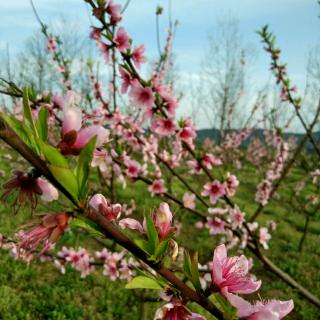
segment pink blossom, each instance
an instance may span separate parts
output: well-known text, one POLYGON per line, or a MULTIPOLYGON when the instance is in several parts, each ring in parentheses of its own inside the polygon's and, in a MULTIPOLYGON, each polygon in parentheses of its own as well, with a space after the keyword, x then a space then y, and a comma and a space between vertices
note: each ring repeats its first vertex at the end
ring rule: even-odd
POLYGON ((195 198, 196 198, 195 194, 193 194, 185 193, 183 196, 183 204, 185 208, 194 209, 195 207, 195 198))
POLYGON ((57 50, 57 44, 56 40, 52 37, 48 37, 47 40, 47 47, 48 51, 53 53, 54 52, 57 50))
POLYGON ((95 136, 97 137, 96 146, 97 148, 100 147, 108 141, 109 133, 109 131, 103 127, 98 125, 92 125, 84 128, 79 131, 77 137, 73 146, 73 148, 77 149, 81 149, 95 136))
POLYGON ((241 212, 241 211, 238 206, 234 206, 236 207, 230 209, 229 213, 229 217, 231 221, 232 227, 232 229, 235 229, 241 227, 245 220, 245 213, 241 212))
POLYGON ((188 160, 187 163, 188 167, 191 169, 190 173, 193 174, 200 174, 202 173, 202 169, 198 161, 196 160, 188 160))
POLYGON ((116 45, 117 49, 121 52, 125 52, 128 49, 130 49, 130 38, 128 34, 123 27, 120 27, 117 31, 115 36, 113 40, 116 45))
POLYGON ((227 186, 226 191, 226 195, 229 197, 234 196, 236 192, 237 188, 239 184, 239 181, 236 176, 232 175, 229 173, 228 172, 226 182, 227 186))
POLYGON ((195 227, 198 229, 203 229, 204 228, 204 224, 203 221, 198 221, 195 223, 195 227))
POLYGON ((131 56, 134 64, 137 68, 140 68, 141 63, 145 63, 147 60, 148 59, 144 56, 143 55, 145 51, 145 49, 144 45, 140 45, 140 46, 134 48, 134 49, 131 56))
POLYGON ((88 275, 94 271, 94 260, 87 251, 86 249, 79 247, 78 250, 70 249, 63 247, 61 251, 59 253, 58 251, 58 256, 65 259, 66 262, 70 263, 72 267, 81 273, 81 278, 85 278, 88 275))
POLYGON ((271 238, 271 237, 270 233, 269 233, 267 228, 263 227, 261 229, 260 227, 259 236, 259 240, 260 244, 265 248, 263 249, 269 249, 268 242, 271 238))
POLYGON ((129 95, 133 98, 136 103, 145 107, 146 108, 152 108, 154 102, 154 98, 152 90, 150 87, 142 87, 139 83, 135 83, 132 87, 132 88, 129 95))
POLYGON ((214 214, 222 215, 228 212, 228 209, 226 209, 215 207, 217 208, 208 208, 208 210, 209 214, 213 214, 216 215, 214 214))
POLYGON ((17 206, 16 205, 20 206, 27 201, 29 201, 34 209, 37 203, 37 195, 42 195, 42 190, 37 182, 37 180, 27 173, 22 172, 18 170, 13 171, 14 177, 5 183, 3 185, 4 191, 1 197, 2 200, 5 199, 13 193, 17 193, 13 206, 17 206))
POLYGON ((50 183, 46 180, 42 178, 38 178, 37 181, 37 183, 40 188, 42 192, 41 196, 40 197, 43 201, 50 202, 54 200, 57 200, 59 196, 58 190, 50 183))
POLYGON ((141 166, 137 161, 128 159, 129 160, 124 161, 124 163, 126 167, 126 172, 127 176, 131 177, 132 178, 136 178, 138 177, 140 172, 141 172, 141 166))
POLYGON ((42 253, 48 250, 51 246, 51 244, 55 243, 64 232, 68 225, 69 216, 65 213, 58 213, 56 214, 48 215, 43 218, 41 223, 32 229, 27 232, 23 231, 19 233, 19 238, 20 240, 17 247, 31 252, 37 249, 37 247, 41 244, 43 245, 42 253))
POLYGON ((122 94, 125 94, 130 86, 131 86, 138 80, 134 80, 129 72, 125 69, 121 67, 119 67, 120 76, 122 80, 121 91, 122 94))
POLYGON ((211 203, 214 204, 216 203, 218 199, 226 194, 226 184, 223 183, 223 184, 218 181, 219 180, 214 180, 214 181, 210 183, 206 183, 204 186, 204 189, 201 194, 203 196, 209 196, 210 198, 211 203))
POLYGON ((160 240, 164 239, 168 234, 173 233, 174 229, 171 225, 173 216, 167 203, 161 203, 156 213, 155 214, 155 225, 157 229, 160 240))
POLYGON ((212 286, 220 291, 226 298, 230 292, 240 294, 249 294, 254 292, 258 290, 261 285, 261 281, 257 281, 253 279, 253 277, 248 274, 249 268, 249 261, 244 255, 231 257, 227 257, 227 252, 226 248, 224 244, 217 246, 214 252, 212 274, 212 286))
POLYGON ((161 136, 167 136, 171 135, 175 133, 176 127, 172 118, 164 118, 160 119, 158 118, 154 118, 152 124, 151 128, 153 132, 154 132, 161 136))
POLYGON ((62 130, 63 134, 67 134, 71 131, 79 131, 82 125, 82 114, 81 110, 78 106, 80 102, 80 98, 76 92, 74 91, 68 91, 65 96, 64 100, 62 116, 62 130))
POLYGON ((264 206, 268 203, 272 187, 272 185, 270 181, 268 180, 263 180, 257 187, 257 191, 255 196, 255 200, 259 203, 264 206))
POLYGON ((115 24, 119 22, 121 19, 121 5, 114 3, 114 1, 112 0, 110 0, 106 8, 106 12, 110 15, 110 20, 111 24, 115 24))
POLYGON ((162 194, 166 192, 167 190, 164 185, 164 180, 162 179, 158 179, 153 181, 152 185, 149 186, 148 189, 151 193, 153 197, 155 195, 158 194, 162 194))
POLYGON ((209 230, 210 235, 221 234, 225 233, 225 223, 222 219, 215 217, 214 218, 208 217, 207 220, 206 226, 209 230))
POLYGON ((233 306, 238 309, 238 315, 240 319, 253 320, 279 320, 283 319, 293 310, 294 306, 293 300, 283 301, 276 300, 262 301, 258 301, 253 305, 248 302, 242 298, 236 295, 232 294, 228 294, 228 299, 233 306))
POLYGON ((132 230, 136 230, 142 234, 146 233, 143 227, 140 223, 140 222, 134 219, 130 218, 126 218, 119 221, 119 226, 123 229, 127 228, 132 230))
POLYGON ((211 170, 213 166, 217 166, 222 164, 221 160, 217 158, 214 155, 207 153, 202 157, 201 161, 203 166, 210 170, 211 170))
POLYGON ((101 194, 96 194, 89 200, 89 205, 92 209, 106 217, 107 219, 111 221, 115 220, 119 218, 121 214, 121 205, 119 204, 112 204, 101 194))
POLYGON ((194 313, 193 313, 185 307, 182 301, 177 298, 173 297, 170 302, 162 306, 157 310, 155 315, 154 320, 207 320, 202 316, 198 314, 194 313))
POLYGON ((110 59, 110 46, 102 42, 98 42, 97 45, 101 52, 103 56, 106 63, 109 63, 110 59))
POLYGON ((90 38, 94 40, 99 41, 101 40, 101 32, 102 32, 101 28, 93 27, 91 27, 90 38))

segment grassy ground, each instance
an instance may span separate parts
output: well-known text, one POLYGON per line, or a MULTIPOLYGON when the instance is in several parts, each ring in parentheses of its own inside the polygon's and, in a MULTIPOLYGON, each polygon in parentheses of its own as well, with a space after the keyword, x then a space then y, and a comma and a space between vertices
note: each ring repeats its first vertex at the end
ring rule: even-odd
MULTIPOLYGON (((102 275, 102 271, 98 271, 83 280, 76 271, 68 270, 65 276, 61 276, 51 263, 44 263, 36 262, 29 265, 15 261, 4 251, 0 251, 0 319, 12 320, 19 319, 129 319, 137 320, 152 319, 158 303, 142 303, 141 293, 124 289, 122 282, 112 282, 102 275)), ((262 222, 273 219, 278 223, 278 229, 273 235, 268 256, 285 271, 301 283, 315 295, 320 296, 320 281, 319 264, 320 248, 319 243, 320 221, 312 221, 303 252, 298 252, 298 246, 305 217, 294 211, 283 201, 274 200, 264 211, 263 215, 258 219, 262 222)), ((265 271, 259 263, 255 261, 253 273, 264 280, 261 292, 262 297, 275 297, 283 300, 293 298, 295 302, 295 310, 288 319, 320 319, 320 311, 298 295, 295 291, 279 280, 272 274, 265 271)), ((179 241, 183 244, 187 243, 189 248, 198 250, 202 261, 209 261, 212 257, 213 248, 216 244, 216 239, 208 236, 207 231, 199 231, 196 237, 192 230, 193 223, 198 220, 189 213, 177 209, 175 214, 180 216, 184 224, 179 241)), ((251 166, 245 166, 238 175, 241 182, 238 193, 235 200, 246 213, 252 213, 256 207, 254 200, 255 186, 259 178, 251 166)), ((147 212, 159 203, 159 199, 146 197, 147 192, 145 186, 139 182, 124 190, 117 188, 117 194, 120 202, 134 198, 140 213, 147 212)), ((8 235, 13 233, 19 225, 30 218, 30 210, 26 209, 14 216, 10 203, 6 202, 0 206, 0 233, 8 235)), ((70 235, 66 235, 64 239, 70 246, 83 245, 81 238, 70 235)), ((8 161, 2 160, 0 169, 4 170, 5 175, 0 181, 8 180, 10 168, 8 161)), ((171 181, 171 187, 178 194, 183 191, 177 181, 171 181)), ((298 179, 302 171, 295 169, 290 180, 298 179)), ((283 188, 280 193, 284 198, 287 192, 283 188)), ((89 242, 90 247, 97 246, 89 242)))

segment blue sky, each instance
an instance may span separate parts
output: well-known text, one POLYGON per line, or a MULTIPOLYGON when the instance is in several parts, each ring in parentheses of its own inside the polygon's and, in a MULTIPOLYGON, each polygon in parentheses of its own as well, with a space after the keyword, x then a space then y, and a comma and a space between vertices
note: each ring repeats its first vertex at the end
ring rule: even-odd
MULTIPOLYGON (((240 29, 246 41, 260 49, 260 40, 255 31, 265 24, 269 24, 270 28, 277 35, 278 45, 283 49, 283 58, 288 64, 289 73, 294 82, 303 87, 305 80, 305 69, 309 50, 320 42, 320 21, 318 17, 320 13, 320 7, 315 0, 172 0, 173 15, 179 22, 174 48, 177 58, 179 70, 185 74, 197 74, 200 69, 200 62, 208 45, 208 33, 214 29, 219 18, 230 14, 236 16, 240 22, 240 29)), ((0 0, 0 57, 8 42, 12 55, 21 50, 23 41, 39 27, 34 17, 28 0, 20 0, 8 1, 0 0)), ((168 0, 132 0, 124 16, 123 23, 130 33, 137 44, 145 42, 147 53, 151 58, 156 56, 155 20, 154 13, 157 5, 161 5, 167 10, 168 0)), ((88 8, 83 0, 33 0, 39 13, 46 24, 54 23, 62 16, 78 21, 80 27, 79 32, 86 32, 90 24, 88 8)), ((256 81, 263 83, 269 79, 269 56, 262 50, 258 50, 258 57, 253 72, 256 81)), ((161 28, 164 32, 168 23, 165 14, 161 19, 161 28)), ((123 4, 125 0, 119 0, 123 4)), ((163 40, 166 33, 163 32, 163 40)))

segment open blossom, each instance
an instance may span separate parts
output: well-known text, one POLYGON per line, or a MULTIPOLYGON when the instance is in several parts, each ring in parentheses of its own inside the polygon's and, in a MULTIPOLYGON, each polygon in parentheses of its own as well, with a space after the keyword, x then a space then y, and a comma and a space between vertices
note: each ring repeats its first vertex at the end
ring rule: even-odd
POLYGON ((265 248, 263 249, 269 249, 268 242, 271 238, 271 236, 266 227, 262 227, 261 229, 260 227, 259 236, 259 240, 260 244, 265 248))
POLYGON ((40 197, 43 201, 50 202, 54 200, 57 200, 59 196, 58 190, 50 183, 46 180, 42 178, 38 178, 37 181, 37 183, 40 188, 42 192, 41 196, 40 197))
POLYGON ((37 195, 42 195, 43 191, 37 182, 37 179, 33 178, 31 173, 25 173, 21 171, 17 170, 12 173, 16 176, 3 184, 4 192, 0 198, 5 199, 13 193, 18 193, 14 202, 14 206, 18 205, 19 206, 27 201, 30 202, 32 207, 35 208, 37 201, 37 195))
POLYGON ((154 98, 155 99, 151 88, 149 87, 142 87, 139 83, 135 83, 132 87, 132 88, 129 95, 133 98, 136 103, 146 108, 152 108, 154 102, 154 98))
POLYGON ((193 174, 200 174, 202 173, 202 169, 198 161, 196 160, 188 160, 187 163, 188 167, 191 169, 190 173, 193 174))
POLYGON ((213 166, 218 166, 222 164, 221 160, 217 158, 214 155, 207 153, 202 157, 201 161, 203 166, 210 170, 211 170, 213 166))
POLYGON ((140 46, 134 48, 134 49, 131 56, 134 64, 139 69, 141 64, 146 62, 147 60, 147 58, 143 55, 145 51, 145 49, 144 45, 140 45, 140 46))
POLYGON ((109 220, 111 221, 115 220, 119 218, 121 214, 121 205, 119 204, 112 204, 101 194, 96 194, 90 199, 89 204, 90 208, 91 208, 97 212, 98 212, 104 216, 109 220))
POLYGON ((148 189, 151 193, 152 197, 153 196, 156 194, 163 194, 168 190, 165 187, 163 179, 158 179, 153 181, 152 185, 149 186, 148 189))
POLYGON ((240 210, 238 206, 234 206, 236 207, 230 209, 229 212, 229 217, 231 221, 232 227, 232 229, 240 228, 245 220, 245 213, 244 213, 240 210))
POLYGON ((225 183, 221 183, 217 180, 213 180, 215 181, 207 183, 204 185, 204 189, 201 194, 203 196, 209 196, 210 198, 211 203, 214 204, 216 203, 218 199, 226 194, 226 185, 225 183))
POLYGON ((130 48, 130 38, 128 34, 123 27, 120 27, 117 31, 115 36, 113 40, 116 45, 117 49, 121 52, 125 52, 126 50, 130 48))
POLYGON ((50 248, 52 244, 56 242, 63 233, 68 226, 68 222, 69 216, 65 213, 58 213, 56 214, 48 215, 43 218, 41 223, 36 226, 28 231, 22 231, 18 234, 19 242, 17 246, 19 249, 23 249, 30 252, 36 250, 39 245, 43 245, 41 252, 42 253, 46 251, 50 248))
POLYGON ((171 135, 175 133, 176 127, 172 118, 161 118, 163 119, 158 118, 154 118, 152 122, 151 128, 154 133, 156 133, 161 136, 167 136, 171 135))
POLYGON ((108 139, 109 131, 103 127, 98 125, 92 125, 82 128, 82 114, 81 109, 77 106, 79 102, 79 97, 76 92, 72 91, 68 91, 66 95, 63 108, 62 119, 62 139, 59 144, 60 149, 62 154, 66 155, 71 154, 78 155, 83 147, 95 136, 97 137, 96 147, 102 146, 108 139))
POLYGON ((192 209, 196 208, 195 207, 195 198, 196 198, 195 194, 193 194, 185 193, 183 196, 183 203, 184 207, 192 209))
POLYGON ((192 119, 187 118, 182 121, 180 121, 179 125, 180 127, 178 132, 176 136, 178 141, 179 140, 183 141, 191 145, 192 145, 194 140, 196 137, 196 129, 191 120, 192 119))
POLYGON ((238 296, 233 294, 228 294, 228 299, 233 306, 238 309, 238 316, 240 319, 253 320, 279 320, 283 319, 293 310, 294 306, 293 300, 283 301, 276 300, 262 301, 258 301, 253 304, 250 303, 238 296))
MULTIPOLYGON (((61 251, 58 252, 58 256, 63 259, 64 259, 65 263, 70 263, 70 264, 73 268, 81 273, 81 278, 84 278, 94 271, 94 258, 90 255, 86 249, 79 247, 78 250, 70 249, 66 248, 68 247, 63 247, 61 251)), ((61 265, 60 267, 58 263, 57 267, 61 270, 61 265)), ((64 264, 63 267, 62 271, 64 271, 65 273, 64 264)))
POLYGON ((121 93, 124 94, 127 92, 130 87, 134 84, 136 84, 137 80, 132 78, 131 74, 125 69, 121 67, 119 67, 119 71, 122 82, 121 89, 121 93))
POLYGON ((132 178, 137 178, 142 169, 140 164, 137 161, 129 159, 127 160, 125 160, 124 163, 126 167, 126 172, 127 176, 131 177, 132 178))
POLYGON ((209 233, 212 235, 225 233, 225 223, 222 219, 215 217, 214 218, 208 217, 207 220, 207 222, 205 226, 209 229, 209 233))
POLYGON ((185 306, 182 301, 175 297, 173 297, 169 302, 162 306, 157 310, 155 315, 154 320, 205 320, 205 318, 199 314, 193 313, 185 307, 185 306))
POLYGON ((114 1, 112 0, 110 0, 107 5, 106 10, 106 11, 110 16, 110 20, 111 24, 115 24, 119 22, 120 21, 122 17, 121 16, 121 5, 119 4, 114 3, 114 1))
POLYGON ((239 181, 236 176, 232 175, 229 173, 227 174, 226 185, 227 185, 226 190, 226 195, 229 197, 234 196, 236 192, 238 185, 239 185, 239 181))
POLYGON ((270 181, 265 179, 257 186, 257 191, 255 196, 255 200, 259 203, 264 206, 268 203, 270 195, 271 189, 272 189, 272 185, 270 181))
POLYGON ((212 271, 212 287, 220 291, 226 297, 228 297, 228 293, 247 294, 253 293, 259 289, 261 285, 261 281, 257 281, 253 279, 253 277, 248 274, 249 270, 249 262, 247 258, 243 255, 240 256, 228 257, 226 248, 224 244, 217 246, 214 252, 212 271))

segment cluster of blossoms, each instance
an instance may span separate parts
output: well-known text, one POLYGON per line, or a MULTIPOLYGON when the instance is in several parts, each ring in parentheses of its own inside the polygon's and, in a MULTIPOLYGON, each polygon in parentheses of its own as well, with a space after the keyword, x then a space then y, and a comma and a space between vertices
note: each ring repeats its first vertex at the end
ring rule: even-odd
POLYGON ((256 196, 255 198, 257 202, 264 206, 268 203, 270 196, 271 191, 272 193, 272 184, 275 180, 279 179, 281 175, 284 168, 285 163, 289 156, 289 147, 288 143, 284 142, 281 137, 275 136, 274 144, 276 148, 274 160, 271 163, 269 168, 266 173, 265 179, 261 181, 257 188, 256 196))
MULTIPOLYGON (((239 181, 235 175, 228 172, 216 178, 228 161, 228 154, 241 154, 240 147, 252 132, 251 128, 227 134, 222 147, 198 149, 196 129, 190 118, 174 119, 179 100, 174 96, 173 87, 165 80, 171 64, 172 30, 169 30, 164 53, 158 62, 154 64, 148 79, 143 79, 139 74, 140 65, 146 62, 144 45, 135 46, 127 31, 119 25, 121 21, 121 6, 110 1, 97 1, 93 7, 93 15, 100 21, 101 26, 92 28, 90 36, 96 43, 107 63, 113 63, 115 74, 111 89, 112 93, 126 97, 132 109, 126 114, 104 99, 103 86, 92 73, 90 77, 95 105, 90 109, 81 110, 84 98, 65 81, 65 95, 40 95, 40 101, 47 97, 46 103, 34 103, 32 114, 36 121, 40 120, 41 109, 46 108, 49 114, 48 124, 59 124, 58 134, 53 130, 49 132, 50 150, 55 149, 55 161, 71 164, 78 162, 89 143, 95 139, 90 165, 98 171, 101 184, 110 190, 110 199, 114 199, 113 186, 118 183, 125 187, 138 181, 144 183, 152 197, 168 198, 180 208, 202 217, 195 225, 199 228, 206 227, 211 235, 220 235, 221 244, 215 249, 213 261, 208 268, 212 271, 201 278, 203 288, 222 295, 236 308, 241 319, 282 319, 293 309, 293 301, 272 301, 249 303, 239 295, 251 294, 257 291, 262 283, 249 274, 251 263, 245 256, 228 257, 226 249, 238 245, 241 250, 249 243, 256 246, 256 240, 267 250, 271 236, 268 230, 275 230, 275 222, 269 222, 266 227, 259 227, 258 222, 247 223, 245 212, 230 200, 237 192, 239 181), (181 198, 172 191, 172 176, 186 187, 181 198), (200 192, 184 177, 181 168, 187 168, 188 178, 196 176, 201 183, 200 192)), ((130 217, 120 218, 131 214, 135 209, 135 202, 129 207, 107 199, 96 184, 81 200, 73 212, 64 212, 47 215, 36 225, 28 225, 28 230, 17 234, 18 241, 9 248, 15 256, 29 260, 36 255, 52 260, 63 274, 68 266, 80 272, 84 278, 101 265, 104 274, 113 281, 119 279, 130 281, 136 274, 135 269, 147 270, 156 278, 156 273, 140 261, 134 260, 127 251, 115 252, 105 248, 92 254, 82 247, 76 249, 64 247, 55 256, 49 256, 49 250, 70 225, 70 219, 83 213, 87 216, 102 218, 115 229, 130 229, 138 232, 140 247, 150 261, 160 262, 164 256, 178 264, 178 244, 172 237, 179 235, 179 221, 174 221, 174 216, 167 202, 163 202, 141 221, 130 217)), ((17 171, 14 178, 4 185, 6 197, 17 190, 17 204, 28 200, 35 209, 38 197, 45 201, 58 200, 58 191, 46 180, 38 176, 37 172, 25 173, 17 171)), ((257 191, 256 200, 265 206, 268 202, 273 182, 280 177, 289 153, 288 143, 276 138, 272 143, 276 146, 275 157, 257 191)), ((174 293, 163 296, 166 302, 156 313, 155 319, 204 319, 204 317, 190 311, 186 306, 188 300, 178 294, 174 287, 170 287, 174 293)), ((54 37, 48 37, 48 49, 54 56, 59 65, 63 60, 57 50, 57 43, 54 37)), ((79 185, 86 173, 77 167, 70 175, 81 173, 76 180, 79 185)), ((241 167, 240 156, 234 156, 237 168, 241 167)), ((319 175, 316 171, 312 176, 316 181, 319 175)), ((255 141, 250 148, 254 148, 259 144, 255 141)), ((257 155, 261 158, 266 157, 264 153, 257 155)))

